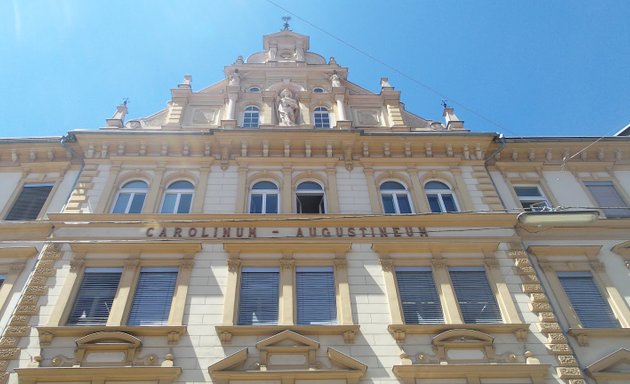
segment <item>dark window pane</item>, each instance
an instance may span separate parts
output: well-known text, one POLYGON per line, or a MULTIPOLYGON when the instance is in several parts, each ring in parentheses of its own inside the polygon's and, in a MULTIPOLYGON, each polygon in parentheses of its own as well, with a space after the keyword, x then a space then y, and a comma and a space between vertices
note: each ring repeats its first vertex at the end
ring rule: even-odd
POLYGON ((142 208, 146 194, 144 193, 136 193, 133 197, 133 199, 128 213, 141 213, 142 209, 142 208))
POLYGON ((266 208, 265 213, 278 213, 278 196, 275 194, 269 194, 267 195, 266 196, 266 208))
POLYGON ((431 209, 431 212, 436 213, 442 212, 442 210, 439 201, 438 195, 427 195, 428 202, 431 209))
POLYGON ((399 208, 401 214, 405 214, 412 213, 412 212, 408 197, 407 195, 397 195, 397 200, 399 208))
POLYGON ((502 318, 492 290, 489 284, 484 270, 477 270, 470 268, 449 268, 449 272, 464 322, 473 324, 482 323, 498 323, 502 322, 502 318))
POLYGON ((318 324, 332 324, 336 323, 337 314, 336 311, 336 297, 334 279, 332 268, 298 268, 296 275, 297 322, 301 325, 318 324))
POLYGON ((603 297, 590 272, 558 272, 558 277, 581 323, 584 328, 616 328, 620 327, 619 323, 615 317, 609 305, 603 297))
POLYGON ((382 200, 384 209, 384 213, 389 214, 394 214, 396 213, 392 195, 390 194, 383 194, 382 196, 382 200))
POLYGON ((250 213, 262 213, 262 202, 263 196, 259 194, 252 194, 250 200, 250 213))
POLYGON ((25 185, 6 217, 6 220, 36 220, 40 213, 42 208, 46 201, 52 189, 52 185, 41 185, 33 186, 25 185))
POLYGON ((133 301, 128 321, 128 325, 165 325, 167 324, 178 272, 176 268, 143 268, 140 274, 133 301))
POLYGON ((112 269, 98 268, 87 269, 85 273, 67 323, 69 325, 106 325, 114 298, 116 294, 121 275, 122 269, 118 268, 112 269))
POLYGON ((164 201, 162 206, 161 213, 172 213, 174 212, 177 196, 177 194, 166 194, 164 198, 164 201))
POLYGON ((126 209, 131 195, 130 193, 120 193, 118 196, 117 200, 112 211, 112 213, 126 213, 126 209))
POLYGON ((177 211, 177 213, 189 213, 190 211, 191 204, 192 200, 192 194, 186 193, 180 195, 180 199, 179 204, 177 211))
POLYGON ((443 202, 447 212, 457 212, 458 210, 454 199, 452 195, 448 194, 443 194, 445 195, 442 195, 443 202))

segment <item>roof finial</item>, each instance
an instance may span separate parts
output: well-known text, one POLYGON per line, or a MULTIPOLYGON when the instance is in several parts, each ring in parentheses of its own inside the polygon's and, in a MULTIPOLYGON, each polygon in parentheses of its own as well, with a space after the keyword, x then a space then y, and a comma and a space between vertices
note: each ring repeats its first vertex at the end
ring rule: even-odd
POLYGON ((288 21, 292 19, 291 18, 290 16, 283 16, 282 19, 284 22, 283 26, 283 30, 286 31, 290 30, 288 21))
POLYGON ((443 108, 447 108, 448 106, 446 98, 445 100, 444 98, 441 102, 441 103, 443 107, 443 108))

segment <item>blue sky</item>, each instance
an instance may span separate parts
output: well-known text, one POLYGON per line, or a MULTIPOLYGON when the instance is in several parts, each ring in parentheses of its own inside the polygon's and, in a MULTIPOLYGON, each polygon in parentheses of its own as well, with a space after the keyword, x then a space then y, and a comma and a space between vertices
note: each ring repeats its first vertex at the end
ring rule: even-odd
MULTIPOLYGON (((385 76, 400 91, 407 110, 429 119, 441 120, 441 99, 446 98, 469 129, 478 132, 498 131, 508 136, 609 136, 630 122, 630 1, 484 1, 320 1, 272 0, 312 24, 293 16, 291 30, 311 36, 311 49, 349 68, 349 80, 378 93, 380 77, 385 76), (328 32, 387 64, 383 66, 320 30, 328 32)), ((170 97, 170 90, 187 74, 193 75, 193 90, 199 90, 223 79, 223 66, 233 63, 237 56, 261 50, 262 36, 280 30, 285 11, 266 0, 237 1, 5 0, 0 3, 0 137, 64 135, 68 130, 101 128, 123 98, 129 97, 130 117, 144 117, 164 108, 170 97)))

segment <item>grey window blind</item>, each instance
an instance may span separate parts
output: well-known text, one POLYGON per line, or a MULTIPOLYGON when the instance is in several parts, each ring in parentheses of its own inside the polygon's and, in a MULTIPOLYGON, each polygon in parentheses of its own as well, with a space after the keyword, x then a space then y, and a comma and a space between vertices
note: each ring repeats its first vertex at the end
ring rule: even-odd
POLYGON ((84 276, 68 320, 66 325, 106 325, 113 301, 117 291, 122 271, 122 268, 86 268, 84 276))
POLYGON ((277 324, 278 318, 279 291, 279 268, 242 268, 241 275, 239 303, 238 320, 238 325, 273 325, 277 324))
POLYGON ((49 184, 28 184, 23 186, 22 191, 14 203, 6 217, 6 220, 33 220, 37 218, 51 191, 53 186, 49 184))
POLYGON ((297 323, 301 325, 330 324, 335 324, 337 319, 336 302, 336 292, 335 288, 334 275, 332 267, 298 267, 296 270, 296 287, 297 309, 297 323))
POLYGON ((502 323, 502 318, 494 294, 488 282, 485 271, 483 267, 450 267, 449 272, 450 276, 464 322, 473 324, 480 323, 502 323))
POLYGON ((132 305, 128 320, 128 325, 165 325, 167 324, 177 278, 178 268, 150 268, 146 267, 141 270, 132 305))
POLYGON ((557 275, 583 327, 588 328, 616 328, 620 327, 619 323, 615 317, 610 307, 603 297, 600 291, 594 281, 590 272, 558 272, 557 275))
POLYGON ((396 269, 396 277, 404 318, 406 324, 438 324, 444 322, 443 313, 439 297, 436 290, 431 268, 410 268, 402 267, 396 269))
POLYGON ((604 181, 600 182, 586 182, 585 184, 588 189, 597 203, 602 209, 607 218, 619 218, 630 217, 630 208, 623 208, 628 206, 614 186, 612 182, 604 181))

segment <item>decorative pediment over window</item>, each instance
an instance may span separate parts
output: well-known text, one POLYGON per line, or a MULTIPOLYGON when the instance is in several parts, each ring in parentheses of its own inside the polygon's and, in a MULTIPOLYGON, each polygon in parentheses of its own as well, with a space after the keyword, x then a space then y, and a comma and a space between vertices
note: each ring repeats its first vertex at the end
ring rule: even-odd
POLYGON ((142 343, 140 339, 127 333, 102 331, 93 333, 77 339, 75 352, 73 357, 58 355, 51 360, 51 367, 39 367, 40 357, 34 360, 38 362, 33 368, 16 369, 21 383, 28 383, 41 381, 54 382, 81 381, 90 381, 92 377, 102 377, 113 381, 147 379, 162 380, 166 383, 172 381, 180 375, 181 368, 172 366, 174 358, 172 354, 167 354, 161 363, 157 355, 151 354, 140 356, 142 343))
POLYGON ((493 337, 481 331, 466 329, 453 329, 438 334, 432 339, 433 353, 419 353, 413 363, 413 357, 403 353, 401 357, 401 364, 393 367, 394 373, 405 382, 414 382, 416 378, 432 379, 449 379, 474 377, 481 378, 529 378, 536 384, 543 382, 549 368, 548 364, 541 364, 530 351, 519 357, 511 352, 497 354, 493 337))
POLYGON ((329 347, 326 354, 326 359, 321 360, 317 358, 317 352, 320 348, 320 344, 316 341, 292 331, 287 330, 256 343, 256 348, 260 355, 256 358, 249 358, 247 347, 211 365, 208 369, 213 380, 223 383, 228 383, 232 380, 244 381, 255 380, 281 380, 286 383, 296 380, 345 380, 349 383, 357 383, 367 370, 366 365, 349 356, 329 347))
POLYGON ((605 384, 609 381, 630 381, 630 351, 626 349, 622 348, 608 355, 590 365, 586 368, 586 372, 599 383, 605 384))
POLYGON ((625 266, 630 269, 630 241, 628 241, 615 245, 612 249, 612 251, 622 256, 625 266))

